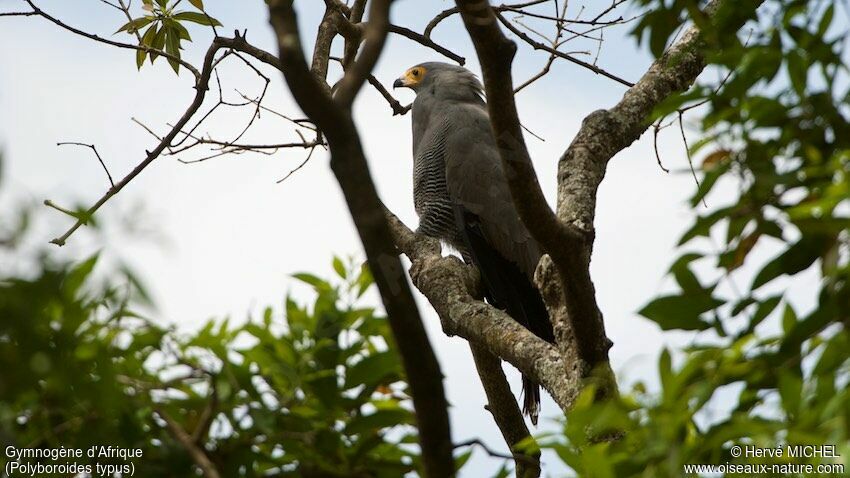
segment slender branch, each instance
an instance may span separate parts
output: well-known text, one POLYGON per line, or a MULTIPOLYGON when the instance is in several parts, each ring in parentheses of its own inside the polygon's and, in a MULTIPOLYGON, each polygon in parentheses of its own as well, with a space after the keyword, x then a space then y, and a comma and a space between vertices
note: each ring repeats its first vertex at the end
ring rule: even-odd
POLYGON ((550 46, 535 40, 527 34, 519 29, 506 19, 500 13, 496 12, 495 15, 506 28, 533 48, 537 50, 542 50, 590 70, 597 74, 604 76, 628 87, 634 86, 634 83, 628 81, 592 64, 578 59, 570 55, 550 46))
POLYGON ((192 442, 200 446, 207 435, 211 425, 214 420, 218 406, 218 394, 216 385, 214 380, 210 380, 209 385, 211 389, 211 395, 199 418, 196 427, 191 436, 192 442))
POLYGON ((294 168, 289 171, 285 176, 275 182, 278 184, 280 184, 286 181, 287 179, 300 170, 309 162, 316 148, 311 148, 303 161, 294 168))
POLYGON ((316 77, 321 85, 327 85, 326 80, 327 80, 330 54, 333 41, 338 31, 340 24, 346 21, 344 18, 339 18, 336 14, 339 7, 333 1, 327 6, 326 11, 318 28, 313 50, 313 55, 310 69, 316 77))
POLYGON ((441 22, 450 17, 458 13, 459 11, 457 7, 451 7, 437 14, 426 26, 424 30, 423 34, 426 38, 430 38, 432 32, 441 22))
POLYGON ((466 60, 465 58, 438 44, 432 40, 429 36, 421 34, 404 27, 396 25, 389 25, 389 31, 392 33, 398 34, 429 48, 451 59, 461 65, 465 64, 466 60))
POLYGON ((345 109, 350 109, 355 97, 359 92, 373 69, 383 49, 389 26, 389 7, 392 0, 373 0, 368 23, 364 31, 364 44, 358 57, 348 69, 340 82, 334 100, 345 109))
POLYGON ((625 23, 630 20, 621 16, 612 20, 604 20, 594 19, 588 20, 570 19, 531 12, 514 6, 505 5, 500 7, 498 11, 504 11, 518 13, 524 16, 552 21, 561 24, 575 24, 595 26, 603 25, 607 26, 625 23))
POLYGON ((369 83, 382 95, 392 109, 394 115, 405 115, 412 107, 412 103, 405 106, 402 106, 400 102, 387 90, 379 80, 372 75, 371 74, 368 78, 369 83))
POLYGON ((219 37, 216 39, 220 42, 221 46, 245 53, 254 58, 281 71, 282 71, 282 65, 280 59, 276 56, 249 43, 245 36, 236 31, 233 38, 219 37))
MULTIPOLYGON (((427 25, 423 33, 425 37, 430 38, 432 31, 444 20, 460 12, 459 7, 451 7, 437 14, 427 25)), ((492 7, 498 10, 501 9, 513 8, 520 9, 536 5, 550 1, 551 0, 533 0, 511 5, 504 5, 497 7, 492 7)))
MULTIPOLYGON (((374 75, 370 74, 367 79, 369 83, 387 102, 393 112, 393 116, 406 114, 412 107, 412 103, 405 106, 402 106, 400 102, 394 97, 374 75)), ((335 57, 331 56, 330 59, 338 62, 345 68, 346 66, 344 58, 335 57)))
MULTIPOLYGON (((520 463, 539 465, 538 463, 531 458, 527 456, 515 453, 510 455, 493 450, 485 444, 482 440, 475 438, 476 439, 471 439, 455 444, 454 447, 458 448, 476 446, 480 447, 486 453, 490 456, 496 458, 509 459, 513 459, 520 463)), ((529 475, 520 474, 518 469, 517 477, 524 477, 529 475)))
POLYGON ((92 149, 103 169, 107 176, 111 186, 112 187, 116 186, 108 169, 96 148, 93 144, 88 144, 76 142, 61 142, 56 144, 57 146, 68 145, 74 145, 83 147, 87 147, 92 149))
POLYGON ((156 412, 165 422, 170 434, 184 447, 191 458, 202 471, 206 478, 219 478, 220 476, 215 466, 209 459, 204 451, 198 446, 190 435, 168 414, 162 408, 157 408, 156 412))
POLYGON ((487 409, 492 415, 506 443, 511 450, 515 462, 517 478, 537 478, 540 474, 540 451, 528 454, 518 448, 518 443, 532 439, 527 426, 504 374, 500 359, 491 353, 484 347, 470 341, 470 346, 477 371, 482 382, 488 402, 487 409))

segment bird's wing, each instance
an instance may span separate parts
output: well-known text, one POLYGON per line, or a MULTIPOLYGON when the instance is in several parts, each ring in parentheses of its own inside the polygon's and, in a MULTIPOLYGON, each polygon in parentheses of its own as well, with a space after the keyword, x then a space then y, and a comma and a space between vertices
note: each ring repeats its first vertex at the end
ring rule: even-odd
POLYGON ((512 200, 492 133, 486 110, 481 106, 470 104, 460 104, 444 112, 450 119, 452 126, 446 135, 445 160, 447 190, 455 206, 478 217, 477 227, 483 237, 502 257, 511 261, 531 280, 541 255, 539 247, 521 221, 512 200))

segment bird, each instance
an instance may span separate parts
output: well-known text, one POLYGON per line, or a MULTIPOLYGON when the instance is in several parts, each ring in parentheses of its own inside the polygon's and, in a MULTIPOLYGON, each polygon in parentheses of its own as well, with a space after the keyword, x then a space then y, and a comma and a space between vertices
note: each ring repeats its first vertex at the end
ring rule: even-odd
MULTIPOLYGON (((473 73, 464 67, 438 62, 425 62, 409 68, 393 84, 394 88, 410 88, 416 95, 412 108, 413 182, 414 207, 420 221, 416 232, 439 240, 457 250, 465 261, 478 267, 486 301, 504 311, 520 324, 547 342, 554 343, 552 323, 540 293, 533 281, 534 272, 542 254, 541 248, 521 221, 511 195, 492 129, 481 83, 473 73)), ((540 409, 540 386, 526 375, 522 377, 523 412, 536 426, 540 409)))

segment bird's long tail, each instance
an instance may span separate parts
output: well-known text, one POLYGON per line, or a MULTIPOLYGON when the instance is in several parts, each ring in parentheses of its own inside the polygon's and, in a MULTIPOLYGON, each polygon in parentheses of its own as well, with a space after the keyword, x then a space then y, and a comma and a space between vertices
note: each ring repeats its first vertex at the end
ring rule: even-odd
MULTIPOLYGON (((550 343, 554 343, 554 333, 547 309, 539 292, 530 277, 520 269, 516 262, 505 258, 494 248, 484 232, 478 216, 459 206, 455 208, 456 219, 463 241, 467 248, 464 254, 464 259, 475 264, 479 269, 484 287, 484 294, 487 301, 495 307, 506 311, 513 319, 539 337, 550 343)), ((523 412, 536 426, 541 406, 540 386, 529 377, 523 376, 522 384, 523 396, 523 412)))
POLYGON ((540 392, 540 386, 530 378, 524 375, 522 377, 523 407, 523 413, 529 417, 533 425, 537 425, 541 401, 540 392))

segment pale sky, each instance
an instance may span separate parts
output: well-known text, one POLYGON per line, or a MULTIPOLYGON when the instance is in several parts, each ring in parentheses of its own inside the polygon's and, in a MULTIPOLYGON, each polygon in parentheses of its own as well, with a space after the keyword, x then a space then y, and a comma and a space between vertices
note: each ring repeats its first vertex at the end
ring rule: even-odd
MULTIPOLYGON (((159 307, 155 318, 189 330, 211 317, 243 318, 268 304, 278 306, 287 290, 307 299, 310 292, 288 276, 304 270, 329 277, 332 254, 362 256, 362 250, 324 152, 318 151, 305 167, 282 184, 275 183, 305 157, 299 149, 267 155, 226 156, 195 165, 180 164, 172 157, 161 157, 98 213, 107 223, 107 232, 99 238, 80 230, 63 249, 50 249, 58 257, 82 259, 100 248, 133 264, 144 275, 159 307), (157 231, 165 240, 152 240, 122 228, 122 221, 157 231)), ((134 167, 156 140, 129 119, 133 116, 161 133, 180 116, 193 97, 190 74, 175 75, 163 60, 137 71, 133 52, 104 46, 62 30, 38 17, 0 19, 0 142, 5 158, 0 212, 7 215, 13 199, 39 202, 48 198, 62 205, 91 204, 108 188, 107 178, 88 149, 55 146, 60 141, 95 143, 116 180, 134 167)), ((693 216, 685 200, 695 191, 678 131, 663 132, 659 147, 666 166, 679 173, 665 174, 656 164, 650 133, 613 159, 599 193, 592 272, 608 333, 614 343, 610 358, 621 383, 655 382, 657 355, 665 343, 682 344, 691 339, 686 335, 662 336, 658 327, 635 313, 653 297, 670 287, 662 277, 674 258, 676 241, 693 216)), ((571 64, 557 63, 550 74, 517 97, 523 124, 547 141, 527 138, 543 189, 554 205, 557 160, 589 112, 614 105, 626 88, 571 64)), ((410 226, 417 224, 412 201, 410 116, 393 117, 383 99, 367 86, 357 100, 355 113, 374 179, 385 204, 410 226)), ((495 449, 507 449, 488 413, 465 341, 444 336, 431 306, 417 293, 421 311, 445 374, 455 442, 480 437, 495 449)), ((250 42, 275 52, 264 1, 206 0, 207 10, 224 23, 223 33, 247 28, 250 42)), ((43 9, 77 27, 108 36, 123 23, 119 13, 94 0, 37 2, 43 9)), ((636 81, 652 60, 627 34, 629 27, 608 31, 598 64, 623 77, 636 81)), ((443 58, 403 38, 392 36, 374 74, 387 85, 410 65, 443 58)), ((392 20, 419 31, 432 16, 454 2, 397 1, 392 20)), ((434 39, 467 57, 471 70, 479 73, 472 48, 458 17, 452 17, 434 32, 434 39)), ((225 94, 235 100, 234 87, 254 97, 263 84, 235 61, 221 71, 225 94)), ((288 124, 268 114, 244 140, 278 142, 295 139, 288 124)), ((63 233, 73 221, 41 205, 35 238, 44 242, 63 233)), ((278 72, 262 68, 272 80, 266 106, 298 116, 278 72)), ((213 120, 209 129, 227 136, 240 131, 250 111, 230 111, 213 120)), ((514 69, 515 79, 524 80, 545 62, 545 56, 522 48, 514 69)), ((322 1, 298 1, 304 34, 314 34, 322 1)), ((195 42, 183 52, 188 61, 198 64, 211 36, 200 27, 191 30, 195 42)), ((477 450, 464 476, 483 476, 500 465, 477 450)), ((546 397, 540 431, 553 429, 544 418, 559 415, 556 405, 546 397)), ((22 0, 0 0, 0 11, 24 10, 22 0)), ((546 455, 543 466, 562 475, 564 467, 546 467, 558 459, 546 455)), ((519 390, 519 374, 507 366, 512 386, 519 390)), ((395 92, 404 105, 413 99, 411 91, 395 92)), ((122 34, 115 38, 130 42, 132 38, 122 34)))

